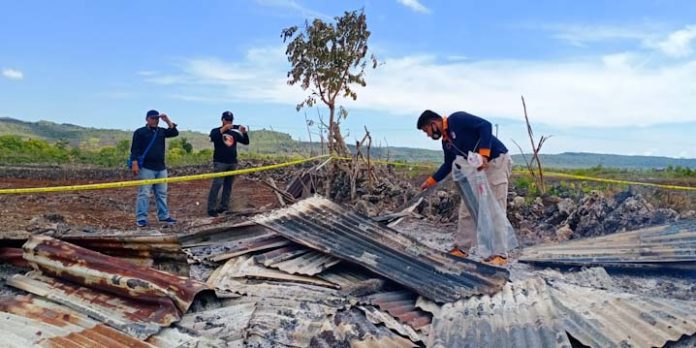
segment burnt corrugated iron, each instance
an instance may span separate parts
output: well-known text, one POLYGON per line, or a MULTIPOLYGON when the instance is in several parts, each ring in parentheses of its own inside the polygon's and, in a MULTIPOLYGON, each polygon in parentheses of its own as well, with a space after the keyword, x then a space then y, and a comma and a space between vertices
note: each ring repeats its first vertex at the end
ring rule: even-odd
POLYGON ((410 326, 417 330, 423 329, 431 323, 432 315, 417 308, 416 303, 418 296, 413 292, 406 290, 398 290, 396 291, 382 292, 360 298, 360 302, 372 305, 380 308, 399 320, 402 323, 410 326))
POLYGON ((318 285, 328 287, 338 287, 338 286, 322 279, 308 276, 290 274, 274 269, 270 269, 259 265, 255 263, 253 257, 247 255, 244 255, 228 260, 225 264, 214 271, 207 281, 208 285, 216 289, 226 289, 234 286, 229 285, 231 281, 235 283, 249 279, 260 279, 300 283, 318 285))
POLYGON ((10 248, 2 247, 0 250, 0 261, 4 262, 20 267, 29 267, 29 264, 23 258, 22 253, 23 253, 21 248, 10 248))
POLYGON ((621 292, 596 289, 566 283, 561 279, 553 279, 550 285, 538 276, 506 285, 501 292, 493 296, 474 297, 443 306, 434 317, 427 346, 432 347, 487 347, 570 347, 569 335, 585 345, 593 347, 645 347, 662 346, 670 341, 675 341, 684 335, 693 335, 696 331, 696 301, 684 301, 642 296, 621 292))
POLYGON ((696 301, 684 301, 654 297, 649 297, 577 286, 561 282, 553 282, 552 298, 557 309, 565 331, 583 344, 595 347, 660 347, 671 341, 677 341, 684 335, 693 335, 696 331, 696 301))
POLYGON ((619 267, 670 268, 696 270, 696 220, 685 220, 668 225, 651 227, 629 232, 617 233, 605 236, 580 240, 575 240, 558 244, 545 245, 524 249, 520 261, 525 262, 545 264, 590 266, 619 267))
POLYGON ((103 290, 117 295, 141 301, 159 303, 172 302, 181 313, 185 313, 196 295, 209 288, 204 284, 184 277, 177 276, 150 268, 137 266, 116 257, 112 257, 45 236, 33 236, 23 247, 23 256, 30 264, 34 268, 45 274, 77 283, 92 288, 103 290))
POLYGON ((150 267, 180 275, 188 276, 189 272, 188 257, 183 251, 178 236, 171 234, 163 234, 152 231, 141 231, 123 233, 103 234, 96 235, 92 233, 73 233, 61 236, 61 240, 107 255, 122 258, 141 266, 150 267))
POLYGON ((359 306, 358 308, 364 312, 368 320, 375 324, 383 324, 388 328, 398 333, 402 336, 407 337, 414 343, 423 342, 424 338, 411 326, 399 322, 388 313, 381 310, 373 306, 359 306))
POLYGON ((377 325, 372 322, 356 308, 338 312, 332 320, 325 321, 320 333, 312 338, 310 346, 326 348, 343 347, 380 348, 386 347, 393 348, 405 348, 416 347, 418 346, 408 339, 396 334, 384 325, 377 325))
POLYGON ((147 348, 155 346, 120 332, 89 318, 85 315, 54 303, 29 295, 12 298, 6 298, 0 299, 0 346, 7 347, 31 347, 35 346, 52 347, 102 347, 106 348, 127 347, 147 348))
POLYGON ((144 339, 158 332, 161 327, 166 327, 180 319, 180 315, 175 305, 170 301, 153 302, 149 301, 140 301, 136 298, 123 297, 100 291, 95 290, 69 282, 63 282, 54 278, 43 276, 32 272, 27 275, 15 275, 7 280, 7 284, 62 305, 98 320, 109 326, 135 337, 144 339))
POLYGON ((288 273, 295 274, 310 275, 310 276, 318 274, 340 262, 340 260, 332 256, 299 246, 295 245, 277 249, 261 254, 254 256, 256 262, 265 266, 275 268, 288 273))
POLYGON ((293 241, 317 250, 357 264, 439 302, 450 302, 461 298, 483 293, 491 294, 500 290, 507 280, 509 274, 506 269, 448 255, 431 249, 416 241, 403 236, 392 230, 321 197, 316 196, 299 202, 293 205, 262 216, 257 216, 254 221, 271 229, 293 241))
POLYGON ((270 249, 288 245, 291 242, 284 238, 279 236, 274 232, 265 227, 255 223, 245 222, 246 223, 226 224, 220 227, 207 227, 181 238, 186 251, 194 260, 202 260, 218 262, 256 251, 270 249))
POLYGON ((348 300, 337 296, 335 290, 307 285, 282 283, 265 283, 247 284, 234 289, 245 296, 231 300, 233 304, 254 302, 256 307, 248 323, 246 345, 253 347, 276 347, 280 346, 307 347, 312 337, 318 335, 325 322, 331 318, 339 309, 344 307, 348 304, 348 300))
POLYGON ((235 346, 244 346, 243 342, 249 322, 256 309, 256 302, 249 302, 245 303, 236 303, 219 308, 211 309, 193 313, 186 313, 175 326, 183 328, 190 332, 194 332, 203 337, 216 339, 224 342, 226 347, 235 346))
POLYGON ((556 309, 553 304, 548 286, 541 278, 532 278, 524 281, 508 283, 500 292, 492 296, 481 296, 444 305, 438 314, 434 316, 427 345, 433 348, 456 347, 571 347, 570 341, 557 318, 556 309))

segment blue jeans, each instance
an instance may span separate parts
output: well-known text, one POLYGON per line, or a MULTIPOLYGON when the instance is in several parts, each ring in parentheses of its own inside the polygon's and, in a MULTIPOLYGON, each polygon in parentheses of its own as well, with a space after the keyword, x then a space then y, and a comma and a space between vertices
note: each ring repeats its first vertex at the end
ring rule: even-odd
MULTIPOLYGON (((151 193, 154 187, 158 218, 162 220, 169 218, 169 214, 167 204, 167 183, 162 183, 160 184, 138 186, 138 192, 136 200, 136 221, 148 219, 148 210, 151 193)), ((167 178, 167 170, 156 171, 144 168, 141 168, 139 172, 138 179, 146 179, 167 178)))

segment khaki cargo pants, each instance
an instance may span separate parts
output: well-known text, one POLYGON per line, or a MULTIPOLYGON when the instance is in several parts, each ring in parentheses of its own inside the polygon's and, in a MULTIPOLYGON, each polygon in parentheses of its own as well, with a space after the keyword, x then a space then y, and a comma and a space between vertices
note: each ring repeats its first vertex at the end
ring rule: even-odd
MULTIPOLYGON (((507 206, 507 195, 512 166, 512 160, 508 154, 501 154, 496 158, 489 162, 489 166, 485 170, 486 175, 493 194, 505 213, 507 206)), ((473 219, 466 205, 462 199, 459 210, 458 223, 458 229, 454 236, 454 246, 464 251, 468 251, 469 249, 477 244, 476 223, 473 219)))

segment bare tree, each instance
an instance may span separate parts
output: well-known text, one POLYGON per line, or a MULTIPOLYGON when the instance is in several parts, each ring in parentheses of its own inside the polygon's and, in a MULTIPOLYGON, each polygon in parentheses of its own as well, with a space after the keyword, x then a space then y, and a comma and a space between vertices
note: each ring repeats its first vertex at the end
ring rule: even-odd
POLYGON ((329 108, 329 119, 327 144, 330 153, 345 155, 348 151, 339 128, 336 111, 338 97, 357 99, 357 94, 351 86, 355 84, 365 87, 366 83, 364 75, 368 62, 372 62, 372 68, 376 68, 377 60, 372 56, 367 60, 368 47, 367 43, 370 33, 367 29, 366 15, 363 10, 358 11, 346 11, 343 16, 334 18, 336 23, 327 23, 320 19, 314 19, 311 23, 307 22, 301 31, 296 25, 283 29, 281 35, 284 42, 289 42, 285 53, 293 68, 288 72, 288 84, 293 85, 299 83, 304 90, 311 89, 310 95, 296 106, 298 111, 305 106, 314 106, 318 99, 329 108))
POLYGON ((528 117, 526 105, 524 97, 521 96, 526 124, 529 138, 531 143, 532 151, 532 157, 528 160, 520 145, 513 141, 520 151, 530 174, 541 194, 545 194, 545 186, 541 161, 540 160, 539 155, 542 145, 552 136, 541 136, 538 143, 536 143, 531 125, 528 117), (534 166, 536 162, 536 173, 534 166))

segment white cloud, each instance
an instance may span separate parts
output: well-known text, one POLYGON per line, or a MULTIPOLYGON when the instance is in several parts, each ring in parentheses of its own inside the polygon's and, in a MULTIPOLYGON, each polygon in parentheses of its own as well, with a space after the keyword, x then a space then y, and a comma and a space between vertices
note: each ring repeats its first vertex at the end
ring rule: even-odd
POLYGON ((641 42, 655 38, 655 29, 647 25, 635 26, 618 26, 596 25, 562 24, 552 24, 550 25, 542 25, 543 29, 549 30, 554 32, 553 37, 576 46, 583 46, 592 43, 621 40, 632 40, 641 42))
POLYGON ((10 68, 3 68, 2 72, 2 76, 8 79, 13 80, 22 80, 24 77, 23 72, 19 70, 10 68))
MULTIPOLYGON (((625 52, 600 57, 563 61, 522 61, 518 60, 462 61, 450 61, 433 56, 417 55, 384 59, 384 64, 377 69, 368 71, 367 88, 356 87, 358 101, 342 101, 347 107, 412 117, 428 107, 446 113, 463 110, 484 116, 520 120, 523 114, 519 95, 525 95, 530 116, 534 121, 557 127, 606 127, 647 126, 657 124, 696 121, 696 80, 683 77, 696 75, 696 60, 656 64, 638 53, 625 52)), ((176 97, 191 100, 240 100, 295 105, 310 93, 297 86, 288 86, 286 76, 289 67, 282 46, 250 50, 244 59, 237 61, 225 61, 214 58, 191 59, 182 64, 181 71, 174 75, 157 75, 148 77, 149 81, 179 89, 176 97)))
POLYGON ((397 0, 397 2, 407 7, 416 12, 423 13, 430 13, 431 11, 417 0, 397 0))
POLYGON ((145 70, 141 71, 138 71, 136 74, 140 76, 153 76, 157 74, 158 72, 154 70, 145 70))
POLYGON ((329 19, 332 17, 317 11, 308 8, 301 5, 295 0, 256 0, 257 4, 267 7, 271 7, 280 9, 286 12, 289 10, 293 12, 298 13, 303 17, 308 18, 314 18, 329 19))
POLYGON ((674 32, 669 35, 666 40, 657 43, 657 47, 665 54, 672 57, 679 58, 690 56, 693 53, 692 42, 696 37, 696 25, 686 26, 685 28, 674 32))

